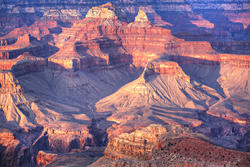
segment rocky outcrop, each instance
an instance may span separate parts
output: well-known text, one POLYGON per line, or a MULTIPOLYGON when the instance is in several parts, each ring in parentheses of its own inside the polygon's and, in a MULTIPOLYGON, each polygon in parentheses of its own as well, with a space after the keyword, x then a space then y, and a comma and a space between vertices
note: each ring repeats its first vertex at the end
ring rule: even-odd
POLYGON ((105 151, 104 158, 91 165, 92 167, 97 166, 125 166, 123 167, 138 166, 185 166, 189 167, 194 166, 221 166, 225 165, 232 166, 246 166, 249 162, 249 153, 239 152, 222 148, 214 145, 202 138, 190 133, 187 129, 179 127, 170 126, 166 128, 159 125, 152 125, 135 131, 131 133, 124 133, 110 141, 105 151))
POLYGON ((0 93, 2 94, 9 93, 18 94, 22 92, 22 90, 18 80, 16 80, 12 74, 10 73, 12 72, 0 72, 0 93))
POLYGON ((86 16, 86 18, 90 18, 103 19, 118 19, 123 21, 127 21, 128 20, 126 14, 119 8, 114 7, 112 4, 112 3, 109 2, 105 4, 98 7, 94 7, 89 10, 86 16))
POLYGON ((160 74, 166 74, 176 76, 185 76, 185 75, 182 69, 177 62, 165 60, 161 60, 155 59, 157 60, 154 60, 149 63, 148 64, 148 60, 143 61, 145 62, 140 62, 139 67, 144 66, 146 67, 147 71, 147 75, 160 74))
POLYGON ((136 131, 129 134, 128 133, 124 133, 115 138, 114 138, 109 142, 107 147, 105 151, 105 158, 110 158, 116 160, 131 157, 129 158, 140 160, 147 160, 152 159, 152 153, 153 149, 157 144, 162 135, 166 133, 166 129, 164 127, 156 125, 149 125, 151 126, 145 128, 141 130, 136 130, 136 131))
POLYGON ((92 18, 107 19, 117 19, 117 17, 114 10, 109 10, 111 9, 115 9, 113 8, 111 3, 107 3, 109 4, 104 4, 106 5, 98 7, 94 7, 88 11, 87 16, 86 14, 86 18, 92 18))
MULTIPOLYGON (((29 46, 30 44, 30 38, 28 34, 23 34, 25 35, 20 35, 14 44, 9 45, 5 42, 2 42, 7 44, 5 44, 0 46, 0 49, 4 51, 8 51, 15 50, 23 49, 29 46)), ((1 41, 5 41, 8 39, 1 39, 1 41)))
POLYGON ((0 19, 0 23, 1 31, 0 33, 1 37, 8 34, 8 33, 12 31, 18 27, 25 26, 23 25, 29 24, 33 22, 38 19, 40 17, 35 14, 21 14, 15 15, 17 14, 6 13, 4 12, 0 14, 1 15, 0 19))
POLYGON ((0 70, 4 70, 11 71, 17 76, 18 76, 33 72, 37 72, 44 71, 44 70, 47 65, 47 63, 45 59, 43 58, 39 58, 31 56, 29 53, 23 53, 25 54, 21 55, 15 59, 1 60, 0 63, 0 70))
POLYGON ((250 61, 249 56, 245 55, 241 55, 225 54, 186 54, 188 55, 178 56, 170 56, 170 59, 177 62, 181 64, 196 64, 213 65, 226 64, 230 64, 236 67, 243 68, 249 68, 250 64, 250 61))
POLYGON ((28 131, 28 129, 35 126, 35 119, 34 121, 35 115, 33 111, 32 111, 30 105, 29 107, 29 102, 23 95, 23 90, 19 82, 14 76, 11 72, 0 72, 1 79, 0 82, 0 108, 2 117, 3 117, 0 125, 6 127, 4 126, 11 127, 21 127, 28 131))
POLYGON ((37 165, 40 167, 44 167, 53 162, 58 158, 58 154, 47 152, 43 151, 39 151, 36 157, 37 165))
POLYGON ((45 166, 56 167, 61 166, 62 164, 65 166, 87 166, 92 163, 96 161, 99 156, 100 158, 100 154, 93 152, 90 151, 90 153, 88 152, 73 152, 65 154, 59 154, 51 152, 39 151, 37 158, 37 162, 38 162, 37 166, 40 167, 47 167, 45 166))
POLYGON ((69 152, 73 150, 77 150, 78 149, 80 151, 84 149, 84 147, 89 145, 90 146, 95 144, 93 140, 93 136, 92 136, 87 128, 83 129, 82 131, 66 129, 58 129, 50 128, 47 130, 48 142, 48 146, 49 150, 56 152, 62 153, 69 152))
POLYGON ((58 40, 57 46, 60 48, 59 52, 49 58, 49 64, 55 69, 60 69, 60 68, 76 70, 84 70, 96 67, 124 64, 129 64, 132 60, 131 56, 125 49, 122 44, 122 42, 117 34, 119 27, 127 23, 119 21, 126 17, 122 15, 122 12, 119 8, 113 7, 111 3, 108 3, 98 7, 93 7, 88 13, 85 19, 78 22, 73 25, 72 28, 65 29, 55 40, 57 42, 58 40), (61 42, 64 40, 66 42, 61 42))
POLYGON ((168 139, 166 138, 160 143, 159 150, 156 149, 156 154, 154 154, 156 157, 159 156, 158 158, 161 159, 161 162, 156 162, 157 166, 166 166, 164 165, 171 166, 208 166, 212 165, 219 166, 227 165, 230 166, 246 166, 249 162, 249 153, 239 152, 222 148, 214 145, 204 140, 192 137, 180 137, 173 139, 168 139), (175 154, 171 158, 171 154, 175 154), (170 155, 170 157, 167 156, 170 155))
POLYGON ((250 42, 248 41, 214 41, 210 43, 212 44, 212 45, 214 49, 215 49, 222 53, 241 54, 243 54, 248 55, 250 52, 249 53, 250 47, 250 42))
POLYGON ((18 61, 16 63, 11 69, 14 73, 17 76, 33 72, 39 72, 44 71, 44 70, 47 65, 47 63, 45 59, 43 58, 39 58, 31 56, 27 53, 24 53, 24 54, 20 56, 16 59, 14 60, 18 61))
POLYGON ((6 35, 0 38, 3 39, 7 39, 14 38, 18 41, 22 41, 19 43, 21 44, 25 42, 30 42, 29 35, 38 39, 39 40, 43 37, 50 34, 50 29, 56 28, 58 25, 59 24, 55 21, 53 20, 39 19, 35 21, 34 22, 34 23, 29 26, 25 25, 21 27, 15 29, 6 35))
POLYGON ((184 74, 181 68, 178 64, 178 63, 170 61, 156 61, 152 63, 154 71, 155 72, 161 74, 176 75, 176 76, 181 75, 179 76, 184 76, 184 74))
POLYGON ((7 129, 1 128, 0 137, 0 165, 3 166, 10 167, 19 166, 23 166, 32 167, 34 164, 32 157, 32 153, 28 146, 24 144, 18 139, 16 138, 14 133, 7 129))
POLYGON ((15 140, 15 136, 14 138, 13 133, 7 131, 5 132, 1 132, 0 135, 0 165, 3 166, 18 166, 20 161, 20 159, 16 159, 15 154, 15 150, 19 144, 20 142, 17 140, 15 140))
POLYGON ((139 10, 138 14, 135 18, 135 22, 149 22, 148 18, 144 11, 143 10, 139 10))

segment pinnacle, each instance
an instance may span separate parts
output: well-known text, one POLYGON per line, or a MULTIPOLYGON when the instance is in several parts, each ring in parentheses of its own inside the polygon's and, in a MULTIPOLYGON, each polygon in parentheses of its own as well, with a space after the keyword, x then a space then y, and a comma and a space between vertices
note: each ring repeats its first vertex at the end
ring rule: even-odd
POLYGON ((107 3, 100 6, 101 7, 106 8, 104 7, 108 8, 106 7, 113 8, 113 4, 111 2, 107 2, 107 3))
POLYGON ((149 22, 148 18, 145 12, 141 9, 140 9, 137 16, 135 18, 135 22, 149 22))
POLYGON ((86 16, 86 18, 91 18, 108 19, 117 19, 117 18, 122 21, 127 21, 127 17, 125 13, 119 8, 115 7, 112 3, 108 2, 108 3, 101 5, 102 6, 93 7, 89 10, 86 16))

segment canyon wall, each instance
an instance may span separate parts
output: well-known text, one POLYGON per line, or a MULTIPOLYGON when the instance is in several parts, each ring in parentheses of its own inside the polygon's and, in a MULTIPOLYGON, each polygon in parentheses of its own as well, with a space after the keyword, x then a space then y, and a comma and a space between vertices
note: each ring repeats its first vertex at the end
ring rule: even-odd
MULTIPOLYGON (((171 29, 175 36, 189 40, 204 40, 215 43, 214 47, 219 51, 229 53, 236 53, 231 47, 241 50, 241 46, 242 42, 250 44, 247 35, 249 35, 248 27, 250 22, 249 17, 250 3, 246 0, 214 1, 210 0, 199 2, 195 0, 173 0, 169 1, 165 0, 150 0, 146 1, 134 0, 133 1, 121 0, 118 1, 113 0, 109 1, 123 9, 129 15, 129 22, 133 21, 139 9, 143 9, 147 14, 151 22, 155 25, 162 26, 171 29), (224 49, 227 45, 231 48, 224 49), (228 42, 224 43, 226 39, 228 42)), ((76 20, 84 18, 91 7, 101 5, 109 2, 108 0, 96 1, 73 1, 69 2, 59 1, 38 1, 34 2, 33 0, 23 1, 6 1, 2 0, 2 10, 11 15, 23 14, 24 15, 41 15, 50 19, 58 19, 58 18, 71 20, 76 18, 76 20)), ((13 25, 3 21, 1 25, 5 29, 9 31, 13 25)), ((238 52, 242 54, 249 54, 249 47, 242 49, 244 50, 238 52)), ((1 20, 4 20, 10 16, 2 16, 1 20)), ((33 22, 23 19, 19 19, 25 22, 33 22)))
POLYGON ((24 54, 15 59, 0 60, 0 68, 1 70, 12 71, 16 76, 23 75, 28 73, 44 71, 44 70, 47 65, 47 63, 45 59, 41 58, 33 57, 28 54, 30 53, 24 53, 24 54))
POLYGON ((88 148, 106 146, 102 165, 139 166, 170 166, 239 165, 248 163, 249 154, 220 148, 198 138, 184 134, 180 127, 181 135, 168 138, 168 132, 179 131, 174 128, 166 129, 165 124, 185 126, 206 135, 216 144, 248 151, 249 127, 248 109, 248 73, 250 65, 248 34, 249 30, 248 13, 249 7, 247 1, 208 1, 184 0, 113 1, 115 5, 109 3, 89 9, 93 5, 101 4, 105 1, 59 1, 17 1, 11 0, 0 4, 8 15, 0 21, 6 22, 6 18, 21 13, 25 16, 32 16, 36 14, 37 21, 28 18, 23 24, 22 18, 10 19, 10 23, 18 21, 13 25, 1 24, 9 33, 1 32, 0 45, 0 126, 10 128, 10 133, 0 132, 0 157, 6 161, 3 166, 34 165, 36 156, 38 165, 44 165, 57 159, 57 154, 47 153, 49 151, 60 153, 88 151, 88 148), (239 12, 247 19, 242 20, 234 14, 239 12), (215 16, 215 12, 225 9, 222 13, 218 12, 218 20, 215 16), (163 124, 146 127, 153 123, 163 124), (32 163, 23 162, 22 157, 32 163), (238 101, 230 96, 237 96, 238 101), (118 9, 119 4, 124 10, 118 9), (213 157, 219 157, 217 162, 213 157), (126 16, 126 12, 131 14, 126 16))
MULTIPOLYGON (((188 11, 192 10, 189 8, 192 8, 196 10, 203 9, 210 10, 208 9, 213 9, 236 10, 245 10, 249 9, 249 4, 247 0, 239 0, 241 1, 234 0, 228 1, 226 2, 222 0, 216 1, 216 2, 209 0, 204 1, 201 3, 196 0, 186 0, 188 1, 180 0, 169 1, 163 0, 148 0, 145 2, 137 0, 121 0, 117 1, 113 0, 110 0, 110 2, 117 4, 121 4, 125 6, 151 5, 157 5, 157 3, 159 3, 163 6, 159 9, 163 11, 165 10, 170 11, 188 11)), ((55 7, 59 8, 64 6, 62 5, 68 2, 66 1, 61 1, 59 2, 55 0, 50 1, 47 5, 47 2, 43 0, 35 1, 36 0, 20 1, 16 2, 16 0, 6 2, 4 1, 3 0, 2 7, 8 10, 9 8, 9 12, 24 12, 31 13, 40 11, 41 12, 45 10, 48 5, 51 7, 57 6, 55 7), (28 7, 28 3, 30 5, 34 5, 34 7, 28 7), (14 4, 16 5, 11 5, 14 4)), ((80 8, 80 9, 86 6, 89 7, 93 5, 97 6, 109 1, 106 0, 98 1, 85 1, 81 0, 79 1, 71 1, 69 5, 68 3, 68 8, 80 8)))
MULTIPOLYGON (((101 67, 119 64, 133 64, 137 67, 145 67, 146 64, 158 59, 165 59, 174 61, 185 64, 204 64, 217 65, 221 63, 230 63, 236 66, 243 67, 249 67, 249 56, 238 53, 248 53, 248 41, 244 42, 244 46, 237 42, 225 43, 215 42, 211 44, 205 41, 187 41, 183 39, 179 39, 175 37, 175 30, 170 30, 152 25, 150 21, 150 13, 145 14, 146 9, 140 10, 135 18, 134 22, 127 23, 128 19, 123 11, 110 3, 97 7, 95 7, 88 11, 84 20, 73 21, 69 27, 64 27, 57 21, 41 19, 41 22, 34 22, 31 26, 18 28, 2 38, 3 43, 1 55, 1 59, 13 59, 23 52, 28 51, 33 55, 41 57, 48 57, 48 66, 53 69, 62 70, 86 70, 90 68, 101 67), (18 33, 20 37, 14 43, 5 45, 6 41, 14 38, 18 33), (229 54, 217 52, 217 50, 226 50, 230 53, 236 50, 238 54, 229 54), (56 27, 60 30, 58 35, 53 31, 56 27), (54 43, 54 45, 47 45, 46 42, 54 43)), ((15 62, 12 61, 1 61, 2 65, 1 69, 6 70, 10 70, 15 62)), ((19 64, 15 71, 21 71, 19 64)), ((33 71, 32 65, 26 69, 33 71)), ((191 4, 197 4, 193 0, 191 4)), ((164 67, 159 65, 158 69, 164 67)), ((194 14, 189 17, 196 17, 194 14)), ((152 1, 146 3, 156 3, 152 1)), ((157 70, 162 72, 167 70, 157 70)), ((178 1, 177 5, 182 2, 178 1)), ((24 65, 28 66, 29 62, 24 65)), ((129 2, 132 4, 136 2, 129 2)))
POLYGON ((26 146, 17 139, 15 138, 13 133, 7 130, 5 132, 5 129, 1 129, 0 136, 0 165, 3 166, 9 167, 14 166, 23 166, 32 167, 33 164, 34 166, 33 160, 31 156, 31 151, 30 151, 28 146, 26 146))
POLYGON ((0 90, 1 94, 9 93, 18 94, 22 91, 21 87, 19 83, 10 72, 1 72, 0 75, 0 90))

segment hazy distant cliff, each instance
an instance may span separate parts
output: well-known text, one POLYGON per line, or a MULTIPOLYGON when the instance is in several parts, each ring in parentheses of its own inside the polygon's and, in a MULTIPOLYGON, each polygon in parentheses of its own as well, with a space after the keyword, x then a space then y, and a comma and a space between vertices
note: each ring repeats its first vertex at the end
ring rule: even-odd
MULTIPOLYGON (((91 7, 101 5, 107 2, 111 2, 115 5, 123 9, 128 15, 129 21, 133 21, 139 9, 143 9, 147 14, 150 21, 154 24, 159 26, 170 27, 174 35, 189 40, 201 40, 200 37, 210 41, 215 39, 223 39, 241 41, 246 41, 249 35, 250 13, 250 2, 247 0, 205 0, 201 1, 195 0, 73 0, 69 1, 65 0, 5 0, 0 0, 0 7, 2 15, 0 18, 0 24, 3 30, 10 31, 6 27, 10 28, 14 24, 8 25, 6 22, 5 15, 2 13, 19 14, 36 14, 50 18, 54 16, 56 17, 69 19, 74 18, 84 18, 86 14, 91 7)), ((217 43, 213 44, 215 48, 219 45, 233 45, 237 49, 245 43, 230 43, 217 43)), ((27 22, 27 16, 26 19, 19 21, 15 19, 15 24, 20 23, 27 22)), ((248 45, 247 47, 241 48, 241 50, 250 50, 248 45)))
MULTIPOLYGON (((38 12, 42 12, 47 9, 53 7, 61 9, 66 9, 77 8, 84 12, 85 12, 92 6, 100 5, 107 2, 111 2, 122 7, 127 7, 136 6, 136 7, 148 5, 157 6, 160 11, 164 10, 173 11, 187 11, 203 9, 210 10, 208 9, 215 10, 213 9, 226 10, 250 10, 250 5, 248 0, 217 0, 219 1, 209 0, 200 1, 196 0, 143 0, 145 1, 139 0, 71 0, 70 2, 66 0, 35 0, 1 0, 0 5, 2 9, 6 9, 10 12, 16 13, 17 12, 25 12, 29 13, 38 12)), ((132 9, 134 8, 129 8, 132 9)))

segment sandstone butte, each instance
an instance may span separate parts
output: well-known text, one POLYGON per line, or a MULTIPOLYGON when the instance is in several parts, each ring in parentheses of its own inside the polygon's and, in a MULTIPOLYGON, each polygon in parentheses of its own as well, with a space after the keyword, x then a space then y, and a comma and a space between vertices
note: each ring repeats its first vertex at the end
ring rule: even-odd
MULTIPOLYGON (((249 151, 249 75, 250 59, 249 55, 226 53, 220 53, 215 50, 217 46, 223 50, 237 50, 239 42, 221 42, 193 41, 183 39, 169 29, 157 26, 151 22, 144 9, 140 9, 134 21, 130 22, 123 10, 116 7, 110 3, 91 8, 84 19, 79 19, 77 10, 50 10, 46 12, 43 18, 38 19, 29 26, 24 26, 17 28, 0 38, 0 137, 0 166, 56 166, 66 159, 68 163, 76 164, 78 160, 80 165, 94 163, 90 166, 240 166, 245 167, 249 166, 249 153, 232 150, 249 151), (78 19, 68 22, 51 20, 47 19, 54 16, 56 12, 56 18, 76 16, 78 19), (100 157, 102 146, 106 146, 103 157, 97 161, 92 155, 100 157), (69 152, 79 152, 83 154, 81 159, 78 154, 65 155, 69 152)), ((190 13, 189 17, 193 18, 192 23, 197 26, 213 29, 215 25, 204 18, 190 13)), ((232 15, 228 14, 233 22, 244 22, 245 28, 248 23, 247 19, 243 21, 232 15)), ((189 6, 185 5, 178 9, 189 10, 189 6)), ((249 44, 245 42, 243 46, 247 48, 249 44)), ((159 18, 158 22, 164 22, 159 18)))

